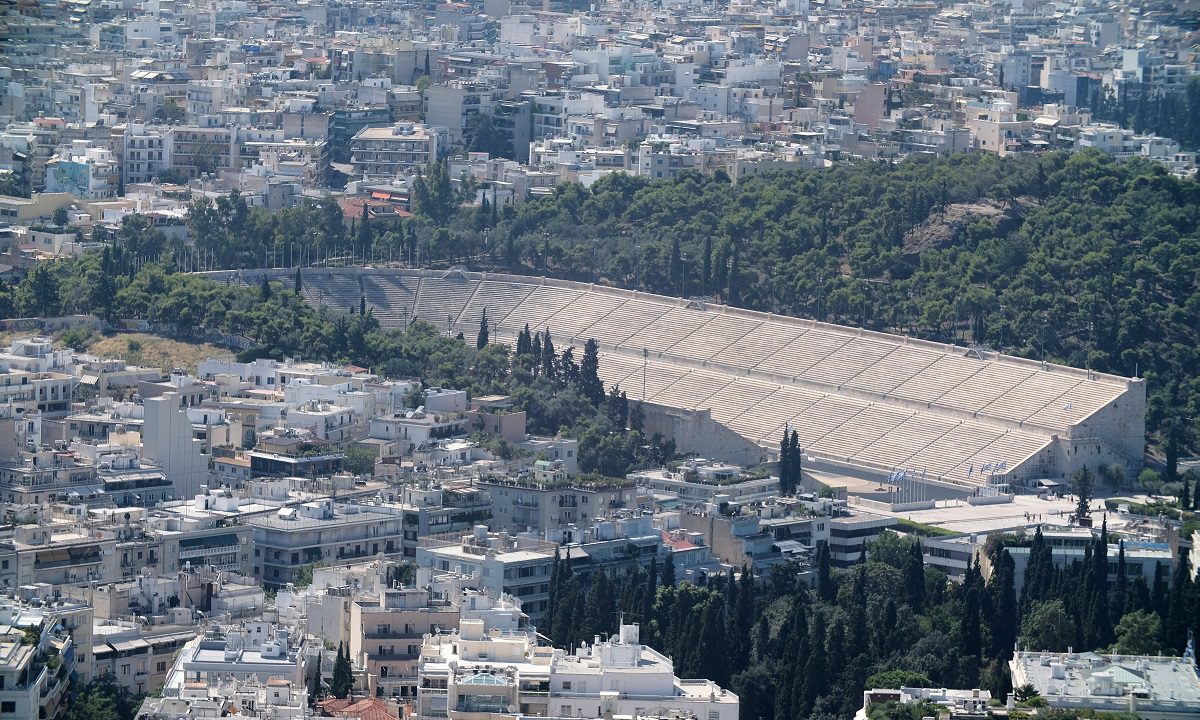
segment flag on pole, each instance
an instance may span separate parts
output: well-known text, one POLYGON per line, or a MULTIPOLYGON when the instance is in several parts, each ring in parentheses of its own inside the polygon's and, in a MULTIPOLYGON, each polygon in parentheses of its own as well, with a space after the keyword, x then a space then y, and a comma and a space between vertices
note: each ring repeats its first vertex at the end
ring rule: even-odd
POLYGON ((969 467, 967 475, 969 479, 971 477, 974 471, 974 467, 972 463, 969 467))

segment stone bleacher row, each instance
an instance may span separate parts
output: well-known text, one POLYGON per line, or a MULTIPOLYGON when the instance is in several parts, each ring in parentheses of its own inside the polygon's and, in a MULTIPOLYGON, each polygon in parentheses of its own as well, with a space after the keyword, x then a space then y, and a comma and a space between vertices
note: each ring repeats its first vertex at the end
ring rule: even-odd
POLYGON ((981 467, 1003 461, 1011 471, 1051 442, 1049 436, 990 427, 976 421, 947 419, 930 411, 915 411, 793 387, 777 385, 676 366, 656 360, 641 361, 608 352, 601 359, 601 375, 608 385, 620 385, 631 399, 643 399, 643 374, 646 400, 660 405, 710 409, 712 418, 754 442, 771 448, 777 445, 786 427, 796 431, 801 446, 810 454, 843 463, 880 468, 907 468, 912 474, 925 473, 926 477, 970 485, 985 485, 981 467))
POLYGON ((915 346, 859 335, 856 330, 684 307, 680 301, 646 295, 633 296, 530 283, 471 279, 458 274, 419 277, 386 271, 314 270, 305 272, 304 292, 312 300, 333 308, 356 306, 364 295, 384 326, 399 326, 403 321, 401 308, 440 327, 450 316, 461 331, 476 327, 483 309, 501 336, 512 337, 526 325, 536 331, 549 329, 559 348, 594 338, 607 348, 622 348, 636 357, 606 353, 606 382, 620 382, 631 398, 641 397, 641 350, 649 350, 653 369, 645 379, 647 399, 676 407, 710 407, 714 418, 750 439, 768 446, 776 443, 785 423, 792 423, 805 435, 801 445, 834 458, 888 465, 926 464, 930 476, 963 475, 983 464, 1005 459, 1010 468, 1049 443, 1051 433, 1064 431, 1125 392, 1117 383, 1086 380, 1066 372, 1044 372, 1023 364, 978 360, 928 346, 915 346), (1026 424, 1022 431, 988 423, 995 420, 1026 424), (925 407, 916 409, 896 403, 893 399, 925 407))

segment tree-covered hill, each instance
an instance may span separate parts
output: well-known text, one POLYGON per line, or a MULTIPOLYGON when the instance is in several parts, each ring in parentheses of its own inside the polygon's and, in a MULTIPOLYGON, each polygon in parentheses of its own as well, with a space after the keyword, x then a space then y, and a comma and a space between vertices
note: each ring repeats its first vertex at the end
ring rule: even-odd
POLYGON ((979 343, 1014 354, 1147 379, 1151 401, 1150 428, 1170 463, 1195 442, 1200 406, 1200 184, 1173 177, 1147 161, 1119 163, 1095 152, 1002 159, 982 154, 962 154, 943 159, 914 158, 901 163, 864 163, 751 177, 735 185, 698 175, 656 182, 621 175, 609 176, 590 187, 563 186, 551 197, 521 205, 493 232, 511 250, 510 265, 582 278, 598 275, 612 283, 670 294, 713 295, 730 304, 967 344, 979 343))

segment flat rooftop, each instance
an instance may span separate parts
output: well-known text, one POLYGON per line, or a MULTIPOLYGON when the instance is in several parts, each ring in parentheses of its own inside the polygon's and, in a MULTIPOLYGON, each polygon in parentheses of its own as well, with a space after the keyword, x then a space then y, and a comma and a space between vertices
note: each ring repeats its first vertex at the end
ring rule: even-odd
POLYGON ((1091 653, 1065 653, 1019 652, 1013 660, 1014 685, 1029 683, 1035 685, 1052 706, 1061 705, 1080 706, 1080 699, 1099 709, 1122 704, 1128 710, 1127 698, 1132 695, 1137 698, 1140 709, 1159 708, 1165 711, 1195 714, 1200 705, 1200 678, 1190 661, 1179 657, 1102 655, 1091 653))

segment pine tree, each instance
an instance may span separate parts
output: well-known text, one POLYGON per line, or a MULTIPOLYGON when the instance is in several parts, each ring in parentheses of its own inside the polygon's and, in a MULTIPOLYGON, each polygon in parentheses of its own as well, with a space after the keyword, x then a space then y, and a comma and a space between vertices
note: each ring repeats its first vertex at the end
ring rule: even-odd
POLYGON ((479 329, 476 344, 478 350, 482 350, 489 343, 489 332, 487 310, 485 307, 482 311, 479 329))

